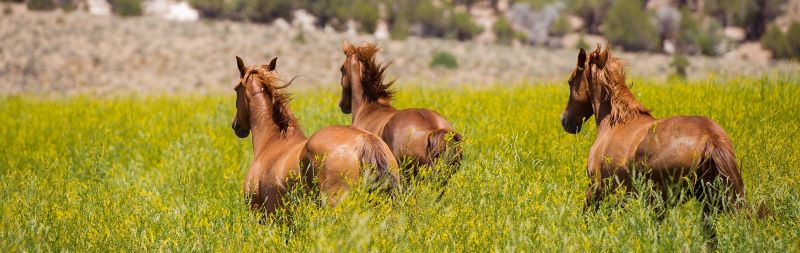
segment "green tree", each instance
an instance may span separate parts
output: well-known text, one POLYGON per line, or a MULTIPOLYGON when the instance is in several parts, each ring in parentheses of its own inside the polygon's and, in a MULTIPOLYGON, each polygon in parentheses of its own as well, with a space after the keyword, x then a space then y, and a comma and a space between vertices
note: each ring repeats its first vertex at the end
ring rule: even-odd
POLYGON ((660 43, 657 29, 643 9, 643 4, 641 0, 616 0, 612 6, 604 23, 605 35, 610 42, 632 51, 657 50, 660 43))

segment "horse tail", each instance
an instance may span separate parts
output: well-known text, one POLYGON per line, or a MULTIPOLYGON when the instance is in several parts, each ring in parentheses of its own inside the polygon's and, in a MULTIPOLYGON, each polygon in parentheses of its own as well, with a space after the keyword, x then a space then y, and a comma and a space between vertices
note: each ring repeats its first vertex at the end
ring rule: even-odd
POLYGON ((728 194, 728 200, 732 201, 733 207, 738 209, 743 204, 745 196, 744 186, 742 178, 739 172, 738 167, 732 146, 727 136, 717 136, 716 138, 712 138, 707 146, 706 154, 710 162, 709 167, 716 171, 717 173, 728 188, 727 190, 732 190, 733 195, 728 194))
POLYGON ((370 192, 381 192, 393 194, 398 187, 399 178, 397 170, 398 166, 396 161, 388 146, 379 138, 372 134, 364 134, 359 137, 359 141, 357 145, 359 164, 362 169, 363 177, 362 179, 370 192))
POLYGON ((428 141, 427 148, 428 160, 432 163, 437 159, 441 159, 444 164, 454 167, 458 167, 462 158, 462 151, 461 147, 462 139, 461 135, 451 130, 445 129, 436 129, 428 133, 428 141))

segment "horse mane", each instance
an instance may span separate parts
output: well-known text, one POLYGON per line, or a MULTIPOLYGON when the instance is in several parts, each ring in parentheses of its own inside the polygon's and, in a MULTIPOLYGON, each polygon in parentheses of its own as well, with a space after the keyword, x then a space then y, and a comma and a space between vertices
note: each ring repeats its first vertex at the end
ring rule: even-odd
POLYGON ((384 73, 390 64, 380 64, 375 61, 376 56, 375 56, 379 49, 375 44, 366 44, 355 49, 356 58, 363 64, 361 82, 364 98, 369 102, 377 101, 380 99, 391 99, 396 91, 392 87, 394 81, 386 83, 384 81, 384 73))
POLYGON ((287 82, 282 81, 276 71, 269 71, 267 65, 259 65, 254 68, 264 82, 262 85, 264 90, 269 93, 272 98, 272 118, 275 124, 277 124, 282 134, 286 134, 286 133, 290 126, 299 129, 300 126, 298 121, 289 108, 289 103, 292 99, 292 95, 284 90, 290 85, 294 79, 287 82), (278 83, 283 83, 285 85, 277 86, 278 83))
MULTIPOLYGON (((625 75, 624 66, 626 61, 620 58, 612 56, 610 51, 607 46, 607 60, 603 68, 595 72, 593 77, 594 83, 599 84, 605 94, 604 100, 610 100, 611 110, 609 117, 611 125, 624 123, 642 116, 652 117, 650 110, 641 105, 636 99, 625 82, 625 75)), ((599 47, 592 52, 589 60, 590 64, 594 62, 600 54, 600 49, 599 47)))

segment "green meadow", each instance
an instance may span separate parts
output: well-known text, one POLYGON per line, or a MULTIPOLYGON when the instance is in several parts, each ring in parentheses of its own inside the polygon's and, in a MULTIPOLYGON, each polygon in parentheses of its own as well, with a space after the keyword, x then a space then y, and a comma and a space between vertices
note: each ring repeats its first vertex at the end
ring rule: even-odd
MULTIPOLYGON (((0 251, 191 251, 242 252, 265 251, 379 252, 502 251, 592 252, 623 251, 695 252, 699 251, 800 252, 800 109, 800 79, 795 76, 769 79, 747 78, 727 80, 679 81, 632 80, 634 95, 657 116, 706 115, 723 126, 732 139, 747 191, 747 208, 714 217, 719 246, 710 249, 702 231, 700 203, 693 200, 670 209, 662 222, 656 219, 656 212, 643 197, 628 196, 623 206, 605 202, 598 212, 583 214, 584 193, 589 182, 585 170, 587 154, 596 134, 592 119, 578 136, 565 133, 558 120, 568 97, 567 83, 525 83, 513 85, 438 87, 400 82, 395 107, 429 107, 448 117, 465 139, 465 156, 460 170, 454 175, 440 200, 435 185, 419 181, 407 186, 393 200, 369 201, 370 196, 356 189, 336 208, 321 207, 314 198, 294 191, 284 218, 262 221, 245 206, 241 184, 252 159, 251 139, 238 139, 229 126, 234 113, 235 94, 101 97, 87 95, 64 98, 43 98, 31 95, 0 97, 0 251), (759 218, 752 214, 756 202, 768 206, 770 216, 759 218)), ((349 123, 350 117, 338 111, 338 84, 324 89, 293 89, 292 109, 308 135, 325 125, 349 123)))

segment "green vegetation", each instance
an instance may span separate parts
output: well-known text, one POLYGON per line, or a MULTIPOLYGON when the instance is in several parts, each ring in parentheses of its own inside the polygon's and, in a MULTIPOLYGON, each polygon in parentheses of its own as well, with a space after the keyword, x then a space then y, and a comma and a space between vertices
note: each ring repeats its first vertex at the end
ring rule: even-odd
POLYGON ((515 38, 516 33, 512 26, 505 17, 501 15, 497 19, 493 25, 492 29, 495 34, 497 39, 497 43, 506 45, 510 45, 515 38))
POLYGON ((432 68, 436 68, 438 67, 450 69, 454 69, 458 67, 457 58, 452 53, 445 51, 437 51, 433 56, 430 66, 432 68))
POLYGON ((53 0, 27 0, 26 3, 27 9, 31 10, 40 11, 48 11, 56 9, 57 6, 53 0))
POLYGON ((559 15, 559 17, 550 25, 549 30, 549 34, 555 36, 560 37, 569 33, 571 29, 569 21, 566 16, 567 15, 559 15))
POLYGON ((109 3, 113 12, 118 15, 123 16, 138 16, 142 15, 142 5, 140 0, 109 0, 109 3))
POLYGON ((615 1, 608 13, 608 17, 604 23, 605 34, 607 38, 612 44, 621 46, 627 50, 634 51, 649 51, 658 50, 660 43, 658 33, 655 26, 643 9, 643 4, 641 0, 620 0, 615 1))
POLYGON ((779 59, 800 59, 800 23, 792 23, 789 27, 787 33, 783 33, 776 24, 771 24, 764 35, 761 39, 761 42, 764 47, 772 52, 774 58, 779 59))
POLYGON ((689 59, 684 55, 681 53, 677 53, 673 55, 673 59, 670 65, 674 70, 673 77, 681 78, 681 79, 686 77, 687 75, 687 69, 690 65, 689 59))
MULTIPOLYGON (((483 87, 431 88, 400 83, 395 104, 400 107, 428 107, 441 112, 467 138, 463 168, 451 179, 445 195, 439 201, 433 186, 420 184, 409 187, 392 201, 370 203, 363 194, 353 193, 335 208, 323 208, 298 196, 289 202, 293 212, 291 221, 258 223, 242 200, 242 181, 252 159, 251 139, 237 139, 230 128, 235 95, 130 98, 82 97, 51 99, 23 96, 0 99, 0 147, 0 200, 0 249, 4 252, 29 251, 289 251, 485 251, 489 250, 538 252, 589 251, 697 252, 706 250, 700 222, 701 206, 694 200, 670 210, 662 222, 656 221, 655 214, 644 199, 631 197, 624 207, 611 208, 607 203, 596 213, 582 215, 586 179, 586 157, 596 132, 590 122, 580 135, 568 135, 558 121, 567 99, 567 87, 562 83, 483 87)), ((764 201, 773 212, 766 220, 752 218, 747 211, 716 216, 720 251, 793 252, 800 250, 800 231, 797 217, 800 213, 800 171, 796 170, 800 162, 798 112, 800 91, 795 77, 772 80, 738 79, 727 82, 713 80, 688 83, 676 80, 665 83, 634 80, 637 98, 659 117, 674 115, 707 115, 724 127, 733 141, 750 202, 764 201)), ((328 124, 347 124, 350 119, 337 109, 338 94, 332 85, 330 89, 297 91, 291 106, 308 134, 328 124)))

